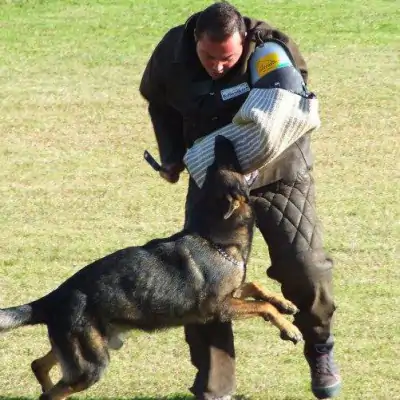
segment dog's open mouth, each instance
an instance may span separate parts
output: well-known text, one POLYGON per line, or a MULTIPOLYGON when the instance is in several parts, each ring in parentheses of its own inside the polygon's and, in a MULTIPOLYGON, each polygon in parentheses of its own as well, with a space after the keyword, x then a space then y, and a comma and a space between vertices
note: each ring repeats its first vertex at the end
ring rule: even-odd
POLYGON ((254 171, 248 174, 244 175, 244 177, 249 186, 251 186, 257 178, 259 174, 259 171, 257 170, 254 171))

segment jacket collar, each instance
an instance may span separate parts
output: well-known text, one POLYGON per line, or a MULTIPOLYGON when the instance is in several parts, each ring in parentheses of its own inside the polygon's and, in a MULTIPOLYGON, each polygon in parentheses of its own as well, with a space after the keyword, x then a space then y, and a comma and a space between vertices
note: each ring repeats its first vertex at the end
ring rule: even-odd
POLYGON ((194 33, 197 19, 200 14, 200 12, 191 16, 182 27, 180 37, 174 51, 174 57, 173 61, 176 63, 185 63, 189 62, 198 61, 196 50, 196 46, 194 37, 194 33))

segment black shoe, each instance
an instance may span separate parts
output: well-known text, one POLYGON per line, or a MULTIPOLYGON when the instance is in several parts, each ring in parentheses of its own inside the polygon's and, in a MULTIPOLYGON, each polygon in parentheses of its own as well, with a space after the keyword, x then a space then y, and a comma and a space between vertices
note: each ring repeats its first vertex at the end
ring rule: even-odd
POLYGON ((335 363, 333 357, 333 341, 328 340, 326 343, 314 344, 305 344, 304 351, 304 355, 310 367, 311 377, 311 388, 314 395, 319 399, 325 399, 335 397, 339 394, 341 387, 341 381, 338 368, 335 363))

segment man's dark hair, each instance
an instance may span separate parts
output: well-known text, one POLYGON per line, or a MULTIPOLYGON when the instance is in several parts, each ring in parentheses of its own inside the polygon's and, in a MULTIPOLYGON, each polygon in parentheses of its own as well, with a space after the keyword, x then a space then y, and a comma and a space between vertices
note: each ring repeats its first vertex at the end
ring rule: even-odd
POLYGON ((217 2, 206 8, 199 16, 196 23, 196 37, 199 41, 205 33, 212 41, 219 42, 223 41, 236 32, 238 32, 244 37, 246 31, 246 27, 242 16, 238 10, 232 5, 227 2, 217 2))

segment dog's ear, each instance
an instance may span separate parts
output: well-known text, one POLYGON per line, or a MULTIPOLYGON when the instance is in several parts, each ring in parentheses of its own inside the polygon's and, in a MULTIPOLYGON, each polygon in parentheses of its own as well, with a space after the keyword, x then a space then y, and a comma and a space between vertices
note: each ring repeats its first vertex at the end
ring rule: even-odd
POLYGON ((239 208, 240 204, 239 200, 233 199, 231 195, 229 193, 227 196, 227 199, 229 203, 229 207, 228 211, 224 214, 224 218, 225 220, 232 216, 233 212, 238 208, 239 208))
POLYGON ((215 162, 218 168, 228 169, 235 172, 242 173, 242 169, 238 160, 235 150, 235 148, 231 140, 221 135, 217 135, 215 139, 214 153, 215 157, 215 162))

